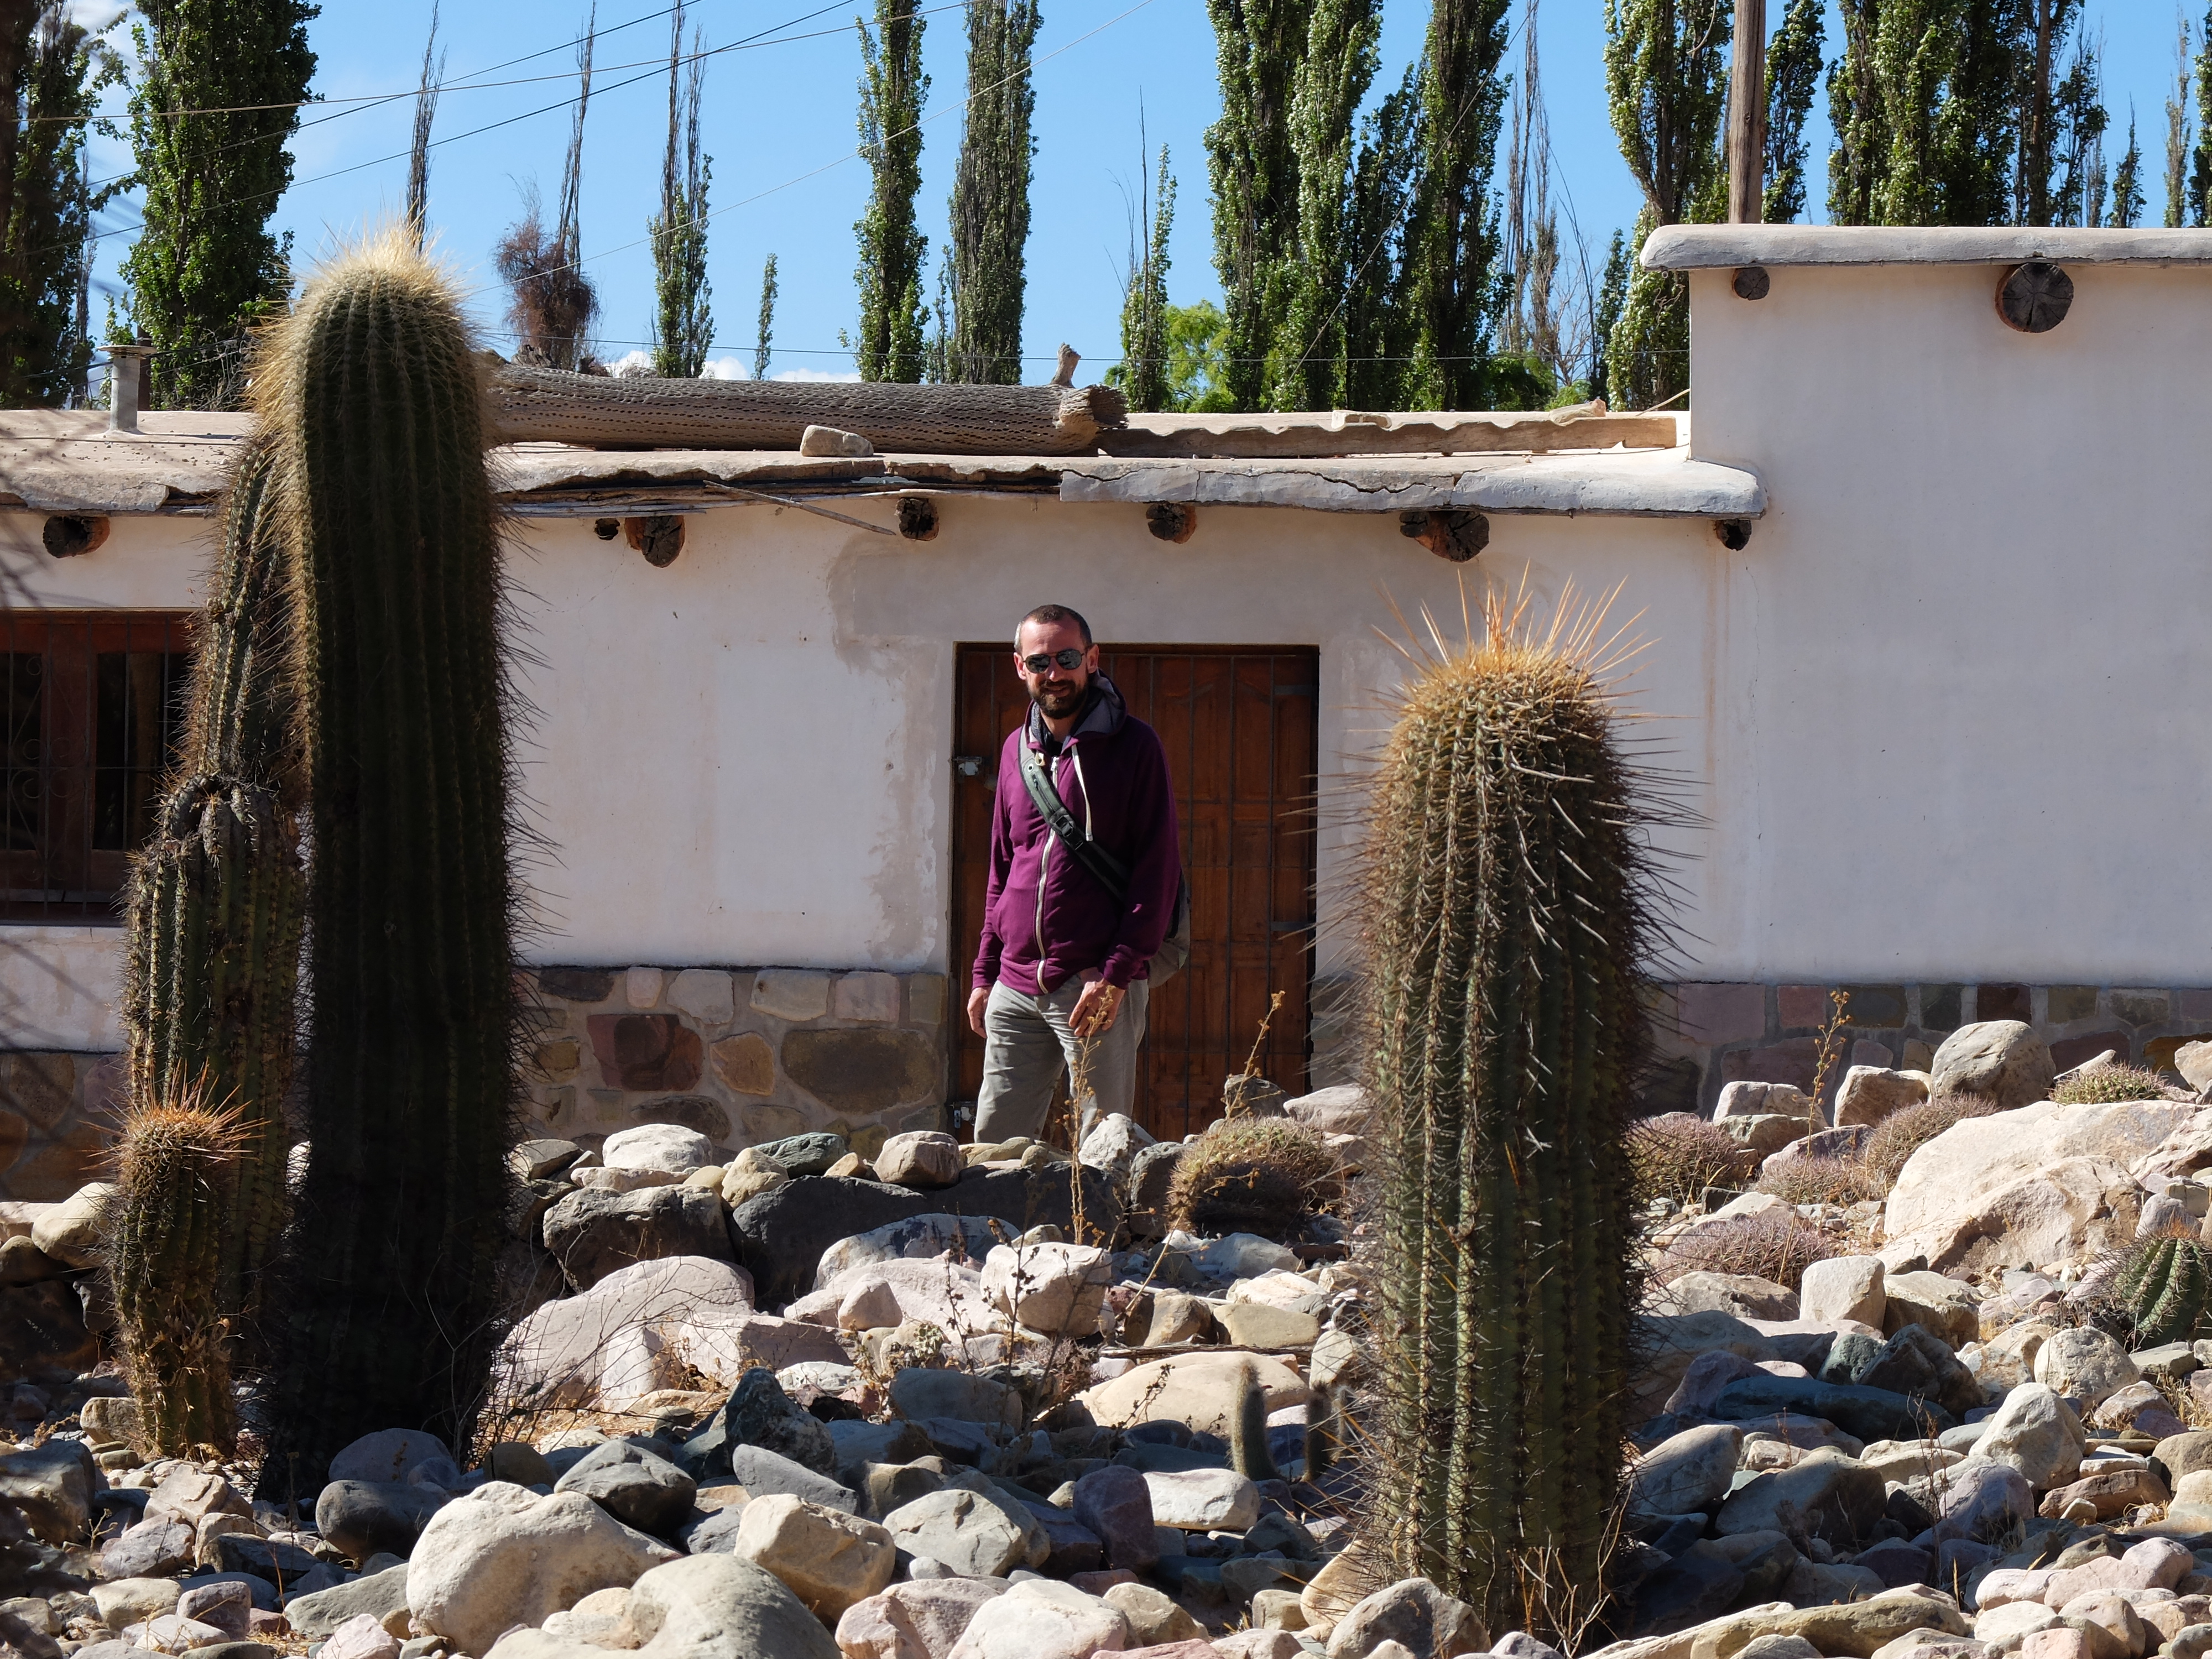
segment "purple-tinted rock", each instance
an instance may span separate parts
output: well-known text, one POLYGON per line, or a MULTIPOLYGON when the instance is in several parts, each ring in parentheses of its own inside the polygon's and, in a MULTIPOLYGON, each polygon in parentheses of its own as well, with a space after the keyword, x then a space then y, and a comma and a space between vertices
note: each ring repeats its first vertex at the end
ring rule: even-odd
POLYGON ((1087 1473, 1075 1482, 1073 1508, 1075 1520, 1101 1540, 1108 1563, 1115 1567, 1142 1571, 1158 1562, 1159 1555, 1149 1488, 1142 1474, 1133 1468, 1110 1466, 1087 1473))

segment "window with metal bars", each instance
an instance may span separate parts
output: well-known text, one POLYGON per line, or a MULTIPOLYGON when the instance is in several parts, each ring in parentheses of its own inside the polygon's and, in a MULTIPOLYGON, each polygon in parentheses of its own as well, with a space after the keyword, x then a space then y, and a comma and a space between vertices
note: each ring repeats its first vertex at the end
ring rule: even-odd
POLYGON ((0 921, 114 924, 128 857, 149 835, 162 781, 173 759, 181 726, 181 692, 190 659, 187 617, 172 613, 72 613, 0 612, 0 921))

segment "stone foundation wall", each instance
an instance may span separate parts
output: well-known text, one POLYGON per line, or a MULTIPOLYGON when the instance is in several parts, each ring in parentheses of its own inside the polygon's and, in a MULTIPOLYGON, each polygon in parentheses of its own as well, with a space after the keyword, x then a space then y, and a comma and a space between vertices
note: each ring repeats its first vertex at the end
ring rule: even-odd
POLYGON ((947 981, 939 974, 773 969, 665 969, 641 966, 621 969, 546 968, 534 973, 539 1004, 525 1071, 533 1130, 587 1144, 632 1125, 661 1121, 693 1127, 726 1152, 811 1129, 834 1129, 870 1157, 890 1133, 941 1127, 946 1079, 947 981))
POLYGON ((1658 1061, 1642 1103, 1646 1112, 1693 1111, 1710 1115, 1725 1084, 1736 1081, 1784 1082, 1810 1091, 1818 1064, 1820 1033, 1832 1014, 1831 993, 1841 989, 1850 995, 1838 1056, 1825 1082, 1824 1097, 1830 1103, 1846 1069, 1853 1064, 1924 1069, 1945 1036, 1963 1024, 1996 1019, 2024 1020, 2049 1044, 2062 1072, 2109 1049, 2131 1063, 2170 1069, 2175 1050, 2185 1042, 2212 1037, 2212 988, 1953 983, 1826 984, 1686 983, 1651 988, 1658 1061))

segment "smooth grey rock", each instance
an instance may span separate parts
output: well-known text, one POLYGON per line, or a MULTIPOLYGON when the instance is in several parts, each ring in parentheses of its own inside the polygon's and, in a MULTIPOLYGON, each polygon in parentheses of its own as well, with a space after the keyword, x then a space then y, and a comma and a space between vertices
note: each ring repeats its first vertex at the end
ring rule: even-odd
POLYGON ((1680 1515, 1708 1510, 1728 1495, 1741 1448, 1743 1433, 1732 1424, 1715 1424, 1689 1428, 1668 1438, 1637 1461, 1630 1474, 1630 1510, 1644 1515, 1680 1515))
POLYGON ((2047 1491, 2076 1480, 2087 1444, 2086 1432, 2080 1420, 2052 1389, 2041 1382, 2025 1382, 2008 1391, 1995 1414, 1983 1423, 1979 1436, 1969 1449, 1970 1460, 2002 1463, 2016 1470, 2036 1489, 2047 1491))
POLYGON ((1714 1527, 1722 1534, 1771 1531, 1792 1537, 1813 1536, 1844 1547, 1868 1534, 1883 1515, 1887 1494, 1881 1477, 1850 1459, 1826 1449, 1811 1453, 1792 1468, 1758 1474, 1731 1493, 1720 1508, 1714 1527))
POLYGON ((428 1520, 448 1499, 443 1492, 408 1483, 337 1480, 327 1484, 318 1497, 315 1510, 317 1528, 323 1538, 357 1562, 384 1550, 407 1558, 428 1520))
POLYGON ((2026 1023, 2000 1020, 1968 1024, 1952 1032, 1936 1050, 1931 1067, 1929 1087, 1932 1095, 1969 1094, 1992 1100, 2002 1111, 2048 1099, 2056 1073, 2049 1048, 2026 1023))
POLYGON ((1101 1539, 1109 1565, 1141 1571, 1157 1562, 1160 1554, 1149 1486, 1141 1474, 1135 1470, 1112 1465, 1082 1474, 1073 1482, 1073 1517, 1101 1539))
POLYGON ((289 1600, 284 1615, 297 1632, 312 1639, 325 1638, 347 1620, 365 1613, 380 1620, 407 1607, 408 1567, 403 1564, 333 1588, 289 1600))
POLYGON ((726 1262, 733 1255, 719 1194, 686 1186, 656 1186, 625 1193, 584 1188, 560 1200, 544 1213, 544 1240, 574 1291, 586 1291, 612 1272, 641 1261, 680 1256, 699 1256, 726 1262))
POLYGON ((756 1367, 748 1370, 703 1430, 687 1441, 678 1455, 680 1465, 696 1479, 732 1472, 731 1460, 738 1446, 758 1446, 831 1479, 838 1473, 836 1445, 825 1425, 790 1400, 769 1369, 756 1367))
POLYGON ((0 1451, 0 1503, 10 1504, 21 1512, 33 1534, 52 1544, 80 1541, 89 1522, 92 1493, 99 1482, 90 1448, 84 1441, 71 1438, 50 1440, 42 1444, 22 1446, 0 1451))
POLYGON ((623 1523, 653 1535, 670 1535, 690 1512, 696 1482, 673 1463, 629 1442, 611 1441, 593 1448, 555 1483, 555 1492, 581 1492, 623 1523))
POLYGON ((1885 1389, 1896 1394, 1933 1399, 1954 1413, 1962 1413, 1982 1404, 1981 1385, 1939 1336, 1922 1324, 1908 1322, 1888 1339, 1880 1354, 1852 1380, 1858 1386, 1885 1389))
POLYGON ((404 1483, 416 1469, 442 1461, 450 1462, 449 1449, 444 1443, 419 1430, 390 1429, 368 1434, 349 1443, 331 1458, 327 1479, 387 1484, 404 1483))
POLYGON ((860 1513, 861 1506, 857 1492, 836 1480, 761 1447, 738 1446, 731 1449, 727 1473, 752 1496, 780 1492, 850 1513, 860 1513))
POLYGON ((1018 1567, 1039 1565, 1049 1553, 1049 1537, 1023 1504, 969 1488, 948 1486, 895 1510, 882 1521, 898 1548, 911 1555, 939 1560, 965 1576, 998 1577, 1018 1567))
POLYGON ((1729 1385, 1716 1400, 1710 1414, 1723 1420, 1741 1420, 1785 1413, 1826 1419, 1862 1442, 1921 1437, 1925 1418, 1938 1431, 1955 1425, 1951 1413, 1932 1402, 1917 1402, 1887 1390, 1770 1375, 1743 1379, 1729 1385))
POLYGON ((192 1565, 195 1551, 195 1529, 163 1516, 135 1523, 100 1551, 100 1567, 102 1577, 114 1579, 167 1577, 192 1565))
POLYGON ((1486 1650, 1490 1641, 1474 1609, 1449 1595, 1427 1578, 1411 1578, 1380 1589, 1355 1604, 1332 1631, 1327 1646, 1328 1659, 1364 1659, 1384 1642, 1397 1642, 1412 1653, 1422 1655, 1459 1655, 1486 1650))

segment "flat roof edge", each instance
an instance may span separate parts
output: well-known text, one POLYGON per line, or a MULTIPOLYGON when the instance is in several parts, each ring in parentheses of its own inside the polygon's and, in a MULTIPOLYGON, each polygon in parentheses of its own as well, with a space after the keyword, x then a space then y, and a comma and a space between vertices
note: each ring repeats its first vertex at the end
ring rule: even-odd
POLYGON ((2212 264, 2212 228, 2098 229, 2074 228, 1879 227, 1741 224, 1682 224, 1659 228, 1647 237, 1639 260, 1646 269, 1679 270, 1759 265, 2012 264, 2034 259, 2075 264, 2212 264))

